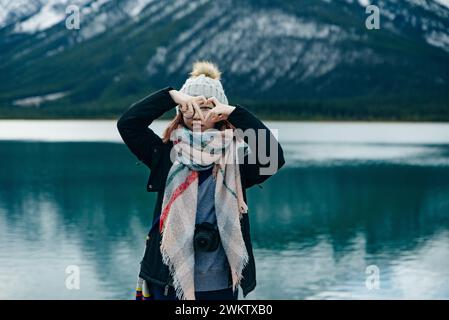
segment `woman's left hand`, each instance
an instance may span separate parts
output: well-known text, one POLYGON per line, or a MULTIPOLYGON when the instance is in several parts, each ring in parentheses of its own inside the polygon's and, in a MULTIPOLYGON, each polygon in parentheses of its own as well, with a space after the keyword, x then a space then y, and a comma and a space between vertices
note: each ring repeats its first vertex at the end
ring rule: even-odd
POLYGON ((205 121, 211 121, 214 123, 224 120, 226 120, 235 108, 234 106, 230 106, 222 103, 218 101, 218 99, 214 97, 210 97, 209 99, 208 97, 206 104, 214 104, 212 105, 216 106, 209 110, 209 111, 206 116, 205 121))

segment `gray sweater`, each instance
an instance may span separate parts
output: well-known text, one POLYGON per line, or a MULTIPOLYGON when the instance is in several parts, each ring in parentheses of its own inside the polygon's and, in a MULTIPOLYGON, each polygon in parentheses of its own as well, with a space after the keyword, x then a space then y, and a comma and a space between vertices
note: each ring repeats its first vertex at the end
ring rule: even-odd
MULTIPOLYGON (((220 242, 218 249, 212 252, 195 252, 195 269, 194 273, 195 291, 208 291, 224 289, 230 287, 229 283, 230 277, 230 269, 225 252, 220 242)), ((215 181, 212 175, 212 168, 204 171, 198 171, 199 175, 198 198, 197 206, 196 223, 208 222, 216 225, 216 218, 214 201, 215 187, 215 181)))

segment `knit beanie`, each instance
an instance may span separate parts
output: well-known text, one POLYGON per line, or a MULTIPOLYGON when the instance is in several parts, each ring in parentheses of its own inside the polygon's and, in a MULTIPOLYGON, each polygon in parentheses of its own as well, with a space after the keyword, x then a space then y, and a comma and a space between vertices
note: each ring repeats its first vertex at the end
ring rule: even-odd
MULTIPOLYGON (((216 65, 212 63, 205 61, 198 61, 193 64, 192 72, 189 74, 191 75, 185 82, 180 90, 182 92, 191 96, 198 96, 202 95, 208 98, 214 96, 220 102, 224 104, 228 104, 228 100, 224 92, 224 90, 220 80, 221 73, 216 65)), ((176 113, 179 114, 179 104, 176 108, 176 113)))

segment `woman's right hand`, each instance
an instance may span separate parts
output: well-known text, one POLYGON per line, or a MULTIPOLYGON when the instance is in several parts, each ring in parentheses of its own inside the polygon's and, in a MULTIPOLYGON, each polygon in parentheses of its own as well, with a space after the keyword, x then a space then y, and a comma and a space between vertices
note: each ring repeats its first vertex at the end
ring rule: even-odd
POLYGON ((207 103, 207 99, 203 96, 196 96, 194 97, 176 90, 170 90, 169 92, 171 96, 175 103, 179 105, 180 112, 187 118, 191 118, 195 115, 195 111, 199 114, 202 119, 203 116, 199 106, 200 105, 207 103))

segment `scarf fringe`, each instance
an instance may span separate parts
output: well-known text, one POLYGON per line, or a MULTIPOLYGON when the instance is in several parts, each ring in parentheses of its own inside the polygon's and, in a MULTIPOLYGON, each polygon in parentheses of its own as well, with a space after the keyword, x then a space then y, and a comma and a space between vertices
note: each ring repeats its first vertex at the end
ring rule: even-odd
MULTIPOLYGON (((171 276, 173 280, 173 284, 177 298, 181 300, 188 300, 188 298, 184 291, 183 291, 180 279, 177 276, 175 268, 175 264, 172 261, 165 249, 161 246, 161 250, 162 258, 163 263, 167 265, 169 269, 170 275, 171 276)), ((193 300, 195 300, 195 296, 194 295, 193 300)))
POLYGON ((238 286, 240 286, 242 281, 244 277, 243 275, 243 271, 248 263, 249 263, 249 256, 245 247, 245 254, 243 258, 243 262, 241 268, 238 269, 240 270, 235 271, 231 270, 231 271, 233 282, 232 288, 234 292, 237 290, 238 286))

